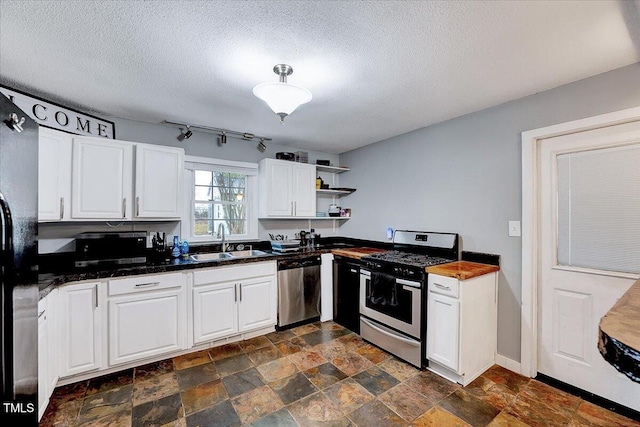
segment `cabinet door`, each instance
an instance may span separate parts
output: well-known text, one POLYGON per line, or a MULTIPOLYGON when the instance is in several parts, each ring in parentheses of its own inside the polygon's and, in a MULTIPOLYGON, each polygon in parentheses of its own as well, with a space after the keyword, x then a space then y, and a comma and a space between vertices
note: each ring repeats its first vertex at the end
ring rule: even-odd
POLYGON ((460 305, 459 300, 429 292, 428 297, 427 345, 427 356, 429 360, 432 360, 454 371, 458 372, 459 348, 459 313, 460 305))
POLYGON ((239 302, 239 328, 241 332, 275 325, 277 321, 277 312, 276 285, 274 277, 260 277, 258 278, 242 281, 240 285, 239 302))
POLYGON ((59 359, 58 352, 59 344, 57 323, 58 319, 57 309, 58 307, 58 289, 53 289, 46 298, 47 300, 47 314, 46 318, 47 322, 47 341, 48 349, 47 353, 48 365, 47 370, 48 392, 50 396, 57 384, 58 380, 58 365, 59 359))
POLYGON ((108 308, 109 336, 109 365, 111 366, 179 350, 185 347, 186 302, 182 288, 164 291, 146 292, 109 298, 108 308))
POLYGON ((180 149, 142 144, 136 144, 135 175, 135 205, 134 218, 180 218, 182 179, 184 171, 183 158, 184 152, 180 149))
POLYGON ((48 378, 49 362, 48 357, 49 353, 48 338, 48 326, 46 308, 42 308, 40 302, 38 305, 38 358, 38 421, 41 417, 45 410, 49 400, 49 389, 48 378))
POLYGON ((194 344, 197 344, 237 334, 239 330, 238 327, 238 307, 237 303, 238 295, 238 291, 236 283, 219 283, 217 284, 205 285, 194 287, 193 292, 193 320, 194 344))
POLYGON ((120 141, 103 141, 90 138, 73 138, 72 196, 72 218, 93 219, 126 219, 131 218, 132 170, 133 144, 120 141))
POLYGON ((58 312, 59 318, 60 350, 59 377, 69 376, 100 368, 101 362, 101 334, 100 311, 98 304, 97 283, 85 283, 83 284, 65 286, 59 289, 58 298, 60 303, 58 312))
POLYGON ((68 134, 51 130, 41 127, 39 133, 38 160, 38 221, 55 221, 68 220, 70 216, 72 148, 72 137, 68 134))
POLYGON ((267 216, 293 216, 292 181, 292 166, 289 162, 283 161, 268 161, 264 163, 266 169, 266 190, 267 216))
POLYGON ((301 217, 315 217, 316 213, 316 194, 315 189, 316 169, 314 165, 300 164, 292 164, 292 197, 294 204, 294 216, 301 217))
POLYGON ((357 333, 361 332, 360 331, 359 300, 360 276, 360 267, 356 264, 344 262, 337 262, 335 271, 337 275, 334 279, 334 318, 335 322, 357 333))

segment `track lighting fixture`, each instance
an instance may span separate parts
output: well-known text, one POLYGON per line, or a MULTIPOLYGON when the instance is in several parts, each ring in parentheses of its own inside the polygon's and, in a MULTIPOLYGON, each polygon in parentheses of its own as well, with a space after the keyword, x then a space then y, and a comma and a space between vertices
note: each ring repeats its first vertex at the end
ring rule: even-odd
POLYGON ((168 125, 178 127, 182 133, 177 137, 178 141, 182 141, 191 137, 192 133, 191 128, 204 132, 212 133, 218 136, 217 140, 219 145, 222 146, 226 145, 228 136, 244 140, 251 141, 258 137, 259 141, 257 148, 263 153, 266 149, 265 141, 271 141, 271 138, 260 136, 246 132, 239 132, 226 129, 212 127, 199 125, 189 125, 182 123, 171 122, 165 120, 164 123, 168 125))
POLYGON ((181 129, 181 133, 180 134, 177 138, 177 140, 181 142, 186 139, 189 139, 192 135, 193 134, 191 130, 190 131, 190 126, 185 126, 186 128, 186 132, 183 131, 183 129, 181 129))

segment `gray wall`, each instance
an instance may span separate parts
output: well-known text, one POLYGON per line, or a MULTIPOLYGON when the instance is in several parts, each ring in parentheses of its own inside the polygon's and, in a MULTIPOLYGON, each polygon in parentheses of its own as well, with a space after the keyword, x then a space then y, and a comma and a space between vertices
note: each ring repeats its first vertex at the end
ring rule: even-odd
POLYGON ((341 186, 358 188, 356 193, 344 198, 344 206, 352 208, 352 219, 342 226, 341 235, 384 241, 386 227, 455 232, 460 233, 464 250, 493 253, 502 255, 499 283, 498 354, 520 361, 521 248, 521 238, 508 236, 508 220, 521 220, 521 132, 640 105, 640 62, 623 68, 421 129, 342 154, 339 162, 352 168, 341 176, 341 186))

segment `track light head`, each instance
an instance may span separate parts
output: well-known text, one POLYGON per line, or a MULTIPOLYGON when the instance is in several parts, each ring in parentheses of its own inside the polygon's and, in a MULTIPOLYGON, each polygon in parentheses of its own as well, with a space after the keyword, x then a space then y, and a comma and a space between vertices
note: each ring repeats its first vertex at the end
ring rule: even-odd
POLYGON ((227 142, 227 137, 226 132, 222 132, 219 136, 218 141, 219 145, 225 145, 227 142))
POLYGON ((190 131, 189 126, 186 126, 186 133, 181 127, 180 131, 181 131, 180 135, 178 135, 177 140, 181 142, 185 140, 185 139, 189 139, 192 135, 193 134, 191 130, 190 131))
POLYGON ((257 147, 260 152, 264 152, 266 149, 267 148, 265 144, 264 143, 264 138, 260 138, 260 140, 257 146, 257 147))

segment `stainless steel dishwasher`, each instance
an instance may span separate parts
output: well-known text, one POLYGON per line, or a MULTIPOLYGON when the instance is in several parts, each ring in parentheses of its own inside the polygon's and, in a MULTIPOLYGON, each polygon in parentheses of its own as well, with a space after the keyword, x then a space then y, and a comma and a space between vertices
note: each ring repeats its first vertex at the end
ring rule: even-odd
POLYGON ((296 259, 278 261, 278 329, 284 329, 306 323, 312 322, 320 319, 320 274, 321 256, 315 255, 296 259))

